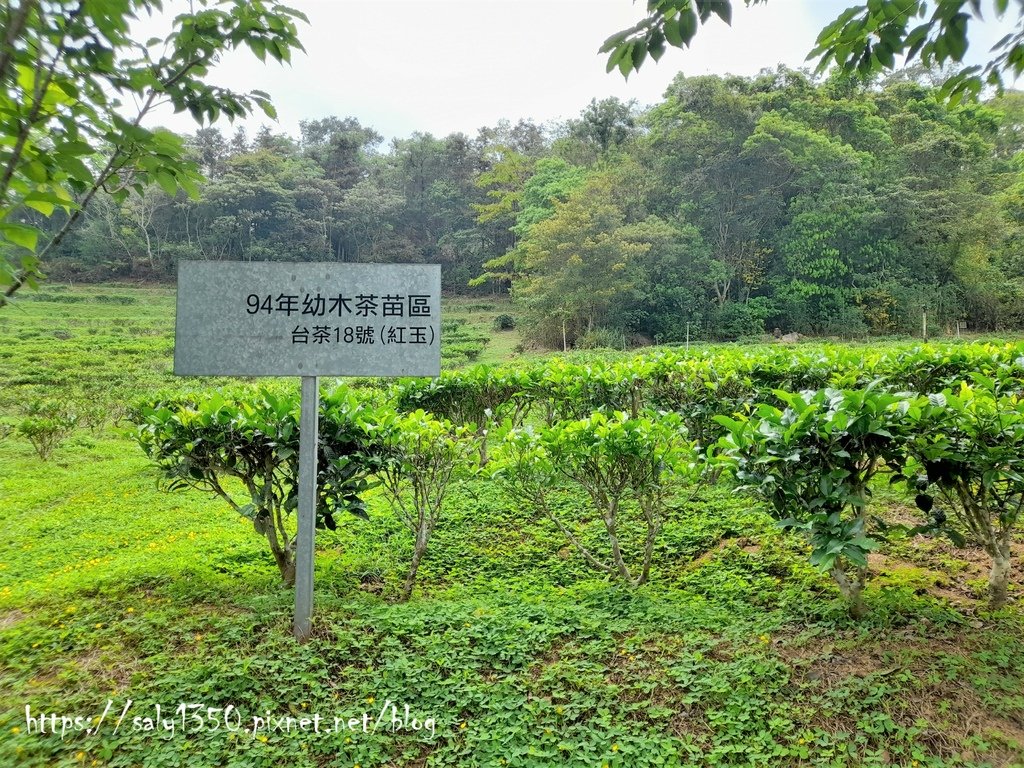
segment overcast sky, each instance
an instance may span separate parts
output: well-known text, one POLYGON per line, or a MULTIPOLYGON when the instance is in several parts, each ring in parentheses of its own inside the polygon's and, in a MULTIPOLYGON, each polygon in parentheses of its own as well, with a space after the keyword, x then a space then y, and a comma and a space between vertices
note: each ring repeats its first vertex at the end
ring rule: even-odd
MULTIPOLYGON (((269 92, 280 116, 273 130, 297 136, 299 120, 352 115, 390 139, 420 131, 442 136, 458 131, 473 137, 479 127, 509 120, 561 121, 575 116, 593 99, 615 96, 644 105, 657 102, 676 73, 751 75, 780 63, 801 68, 818 32, 854 0, 775 0, 749 9, 736 0, 731 29, 715 17, 699 32, 692 49, 669 49, 658 64, 650 60, 626 81, 618 72, 605 73, 606 56, 596 51, 607 37, 641 19, 645 3, 626 0, 291 0, 287 4, 306 13, 311 23, 298 28, 306 53, 297 53, 291 65, 262 64, 248 53, 229 54, 214 70, 211 82, 238 90, 260 89, 269 92)), ((981 59, 994 42, 1011 28, 1007 22, 990 21, 980 27, 972 23, 970 57, 981 59)), ((196 130, 190 117, 165 110, 150 121, 183 133, 196 130)), ((143 38, 160 33, 161 21, 141 20, 137 33, 143 38)), ((245 123, 251 135, 267 119, 261 116, 245 123)), ((181 0, 166 3, 172 15, 187 5, 181 0)), ((234 130, 226 121, 219 126, 228 134, 234 130)))

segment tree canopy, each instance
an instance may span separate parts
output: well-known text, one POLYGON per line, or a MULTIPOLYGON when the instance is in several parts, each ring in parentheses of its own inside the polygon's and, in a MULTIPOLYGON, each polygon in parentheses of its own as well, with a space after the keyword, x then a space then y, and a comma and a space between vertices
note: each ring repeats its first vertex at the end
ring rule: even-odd
POLYGON ((200 177, 196 162, 187 156, 183 139, 167 131, 147 129, 141 122, 158 104, 169 103, 177 112, 187 111, 199 122, 243 116, 258 108, 273 117, 273 108, 264 92, 238 93, 209 83, 210 66, 226 51, 246 47, 259 58, 287 62, 298 42, 296 24, 304 15, 276 2, 196 0, 191 11, 174 17, 169 34, 142 42, 132 37, 131 22, 142 12, 162 11, 162 3, 149 0, 18 0, 0 5, 3 42, 0 52, 0 286, 0 307, 24 284, 34 282, 41 274, 44 262, 101 189, 119 203, 153 185, 173 196, 178 188, 196 196, 200 177), (66 213, 61 228, 44 233, 27 210, 48 218, 56 209, 66 213))
MULTIPOLYGON (((1010 8, 1010 0, 870 0, 864 4, 852 6, 822 30, 808 59, 817 59, 819 74, 835 63, 843 72, 867 75, 894 69, 900 56, 907 66, 918 62, 929 68, 961 64, 968 49, 970 26, 987 15, 1002 18, 1010 8)), ((648 56, 658 61, 669 46, 688 47, 701 27, 715 16, 731 24, 733 0, 648 0, 646 17, 632 27, 608 37, 600 50, 609 54, 608 71, 618 68, 624 76, 639 68, 648 56)), ((966 95, 977 96, 986 85, 1003 90, 1005 75, 1019 76, 1024 69, 1024 30, 1018 24, 1018 29, 1004 37, 989 51, 991 57, 986 63, 959 69, 945 80, 944 93, 957 100, 966 95)), ((768 0, 743 0, 746 6, 765 4, 768 0)), ((1014 4, 1018 15, 1024 14, 1024 5, 1017 0, 1014 4)))
MULTIPOLYGON (((927 313, 931 327, 997 330, 1024 326, 1024 102, 1017 92, 953 103, 935 81, 939 74, 921 66, 886 75, 834 67, 826 74, 779 68, 750 77, 676 76, 659 102, 645 108, 617 99, 593 100, 575 119, 546 127, 524 119, 441 137, 420 132, 388 142, 353 115, 302 121, 298 137, 263 127, 253 135, 200 126, 191 137, 146 129, 117 110, 137 88, 147 95, 139 114, 164 98, 204 119, 270 106, 263 95, 231 95, 207 84, 205 64, 196 62, 234 44, 286 61, 297 15, 276 6, 248 6, 231 0, 178 18, 162 55, 153 40, 137 62, 125 26, 102 32, 123 41, 107 68, 90 59, 95 79, 120 85, 65 104, 39 95, 39 120, 0 147, 10 178, 1 225, 0 261, 8 295, 45 268, 51 276, 77 280, 170 279, 182 259, 369 261, 439 263, 445 291, 510 293, 527 343, 558 347, 682 341, 687 338, 732 339, 774 331, 853 336, 913 332, 927 313), (72 119, 88 106, 97 121, 72 119), (166 72, 188 72, 172 84, 166 72)), ((51 55, 52 81, 87 94, 88 80, 72 81, 70 64, 51 55)), ((8 91, 6 118, 12 132, 26 106, 8 91)), ((692 12, 722 16, 727 4, 695 3, 692 12)), ((123 0, 121 21, 143 6, 123 0)))
MULTIPOLYGON (((661 101, 644 110, 626 103, 594 102, 560 127, 502 124, 442 137, 420 132, 384 145, 376 131, 353 116, 304 121, 296 138, 264 128, 251 137, 204 127, 181 141, 186 161, 207 174, 194 197, 151 180, 114 196, 98 194, 74 231, 47 254, 50 274, 75 281, 120 278, 171 279, 180 259, 297 260, 439 263, 445 291, 511 293, 528 342, 557 347, 687 338, 730 339, 773 331, 849 336, 913 332, 927 311, 931 327, 1016 328, 1024 324, 1024 154, 1020 93, 951 106, 923 71, 869 79, 836 71, 825 77, 782 68, 750 77, 676 76, 661 101)), ((66 225, 67 214, 26 210, 24 217, 50 240, 66 225)))

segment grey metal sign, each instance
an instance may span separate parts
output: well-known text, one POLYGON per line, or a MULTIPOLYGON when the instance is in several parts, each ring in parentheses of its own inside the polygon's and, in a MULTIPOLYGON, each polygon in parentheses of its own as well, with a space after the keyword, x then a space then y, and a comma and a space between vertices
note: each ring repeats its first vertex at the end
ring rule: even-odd
POLYGON ((188 261, 179 263, 174 363, 175 375, 302 376, 296 553, 294 636, 301 641, 309 640, 312 624, 319 387, 319 376, 438 376, 440 372, 440 265, 210 262, 188 261))
POLYGON ((281 376, 375 376, 440 375, 440 265, 184 261, 179 263, 174 363, 175 375, 281 376))

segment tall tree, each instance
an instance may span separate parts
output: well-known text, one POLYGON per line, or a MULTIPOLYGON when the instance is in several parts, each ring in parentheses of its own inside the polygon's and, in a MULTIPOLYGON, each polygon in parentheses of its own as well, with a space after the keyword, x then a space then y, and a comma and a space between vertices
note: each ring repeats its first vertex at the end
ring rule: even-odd
POLYGON ((357 118, 351 117, 342 119, 332 116, 318 120, 300 121, 301 145, 305 154, 315 160, 324 170, 326 177, 338 185, 341 190, 349 189, 368 175, 366 159, 383 140, 382 136, 371 128, 362 126, 357 118))
POLYGON ((556 204, 552 215, 534 224, 518 249, 520 278, 513 284, 513 295, 531 318, 530 335, 546 343, 572 344, 582 336, 603 326, 622 327, 619 317, 631 302, 634 294, 634 263, 650 247, 645 243, 630 241, 623 229, 623 216, 615 205, 609 175, 597 175, 564 202, 556 204))
POLYGON ((624 102, 614 96, 599 101, 594 98, 583 111, 579 119, 569 121, 568 128, 570 136, 594 144, 602 156, 610 150, 620 146, 636 135, 636 101, 624 102))

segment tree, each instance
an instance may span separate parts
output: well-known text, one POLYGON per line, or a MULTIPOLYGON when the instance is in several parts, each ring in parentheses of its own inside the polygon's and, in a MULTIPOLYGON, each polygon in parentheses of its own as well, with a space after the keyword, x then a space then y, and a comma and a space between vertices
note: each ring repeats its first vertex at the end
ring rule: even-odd
POLYGON ((367 179, 360 182, 346 192, 337 209, 339 225, 345 234, 339 239, 336 255, 340 261, 382 262, 387 261, 412 261, 412 245, 404 238, 395 234, 394 222, 405 203, 404 199, 397 191, 383 186, 375 181, 367 179))
POLYGON ((516 218, 516 222, 512 229, 521 239, 527 235, 533 225, 553 215, 556 203, 565 202, 573 192, 583 186, 586 180, 586 170, 570 165, 558 157, 540 159, 536 164, 533 174, 523 187, 520 210, 516 218))
POLYGON ((483 127, 478 130, 476 142, 481 148, 513 152, 529 157, 538 157, 544 153, 548 145, 548 139, 544 127, 535 123, 531 120, 520 119, 514 126, 507 120, 503 119, 494 127, 483 127))
POLYGON ((477 229, 489 228, 492 233, 489 239, 491 248, 499 251, 500 255, 483 263, 484 273, 469 281, 470 286, 480 285, 491 280, 500 287, 506 287, 514 278, 514 250, 518 241, 515 225, 522 210, 526 183, 534 171, 535 161, 516 151, 501 146, 491 148, 493 163, 490 168, 477 176, 475 184, 478 189, 486 190, 486 197, 491 201, 470 204, 476 215, 477 229))
MULTIPOLYGON (((479 201, 481 195, 474 183, 474 178, 482 164, 477 145, 464 135, 456 133, 439 140, 430 134, 416 132, 409 139, 393 140, 390 154, 378 164, 378 179, 386 189, 403 197, 403 203, 395 213, 393 224, 404 242, 407 260, 434 263, 448 259, 455 261, 461 257, 461 248, 452 246, 452 241, 459 241, 474 223, 470 205, 479 201)), ((452 264, 464 273, 469 271, 465 264, 452 264)), ((448 278, 444 270, 441 278, 448 278)))
POLYGON ((626 306, 634 291, 632 264, 650 248, 648 244, 629 241, 623 228, 622 214, 613 201, 610 178, 600 174, 570 194, 565 202, 555 202, 553 213, 532 225, 527 236, 516 249, 518 279, 513 284, 513 295, 531 317, 531 336, 552 345, 559 340, 564 348, 598 327, 622 325, 616 317, 626 306))
POLYGON ((675 77, 664 103, 651 111, 647 121, 651 129, 644 148, 656 170, 660 188, 652 201, 654 209, 668 218, 684 205, 686 217, 696 225, 710 252, 701 272, 709 276, 718 309, 733 301, 745 302, 759 282, 765 253, 764 234, 777 225, 783 202, 782 190, 793 173, 790 167, 781 165, 779 154, 764 150, 750 139, 758 124, 760 108, 755 99, 742 92, 743 84, 712 76, 693 78, 675 77))
POLYGON ((579 120, 569 120, 568 129, 570 136, 596 145, 601 155, 607 154, 609 150, 623 144, 635 135, 636 127, 636 106, 634 101, 625 103, 614 97, 609 97, 598 102, 595 98, 583 111, 579 120))
POLYGON ((323 170, 310 159, 299 156, 283 156, 267 149, 259 149, 250 153, 233 157, 226 164, 225 172, 203 190, 197 213, 211 223, 205 240, 213 242, 213 250, 249 260, 266 260, 301 252, 306 260, 325 260, 331 253, 330 235, 334 222, 331 204, 339 192, 336 187, 322 178, 323 170))
POLYGON ((197 156, 201 171, 206 179, 216 179, 224 171, 224 165, 230 154, 230 146, 218 129, 213 127, 205 127, 199 129, 188 141, 189 146, 197 156))
POLYGON ((142 121, 158 104, 169 103, 177 112, 188 110, 198 122, 249 115, 257 106, 273 118, 273 108, 265 92, 238 93, 207 83, 209 68, 224 51, 246 47, 259 58, 287 62, 298 43, 295 21, 307 18, 284 5, 266 2, 195 0, 192 11, 173 18, 169 35, 142 43, 131 38, 130 23, 141 12, 161 8, 161 3, 142 0, 111 0, 107 2, 18 0, 0 5, 0 29, 4 29, 0 60, 0 273, 0 307, 25 284, 33 285, 42 275, 43 264, 101 189, 123 200, 131 189, 141 192, 147 184, 157 184, 172 197, 179 187, 194 195, 199 177, 195 163, 187 158, 184 142, 169 131, 144 129, 142 121), (24 220, 27 209, 49 217, 59 208, 67 217, 42 247, 41 229, 24 220))
POLYGON ((375 151, 375 147, 381 143, 384 137, 371 128, 361 126, 357 118, 348 117, 343 120, 332 116, 320 120, 300 121, 303 151, 324 169, 326 178, 335 182, 340 189, 348 189, 367 176, 365 157, 375 151))
MULTIPOLYGON (((907 64, 918 60, 928 68, 940 68, 948 64, 962 62, 969 45, 968 27, 973 20, 981 20, 989 8, 998 17, 1005 15, 1011 0, 871 0, 865 4, 850 7, 822 30, 817 39, 817 46, 807 57, 819 59, 818 71, 824 71, 832 61, 843 70, 867 75, 895 68, 897 54, 903 56, 907 64)), ((630 28, 614 34, 605 41, 600 50, 609 54, 607 71, 617 68, 625 76, 642 65, 648 55, 658 61, 669 45, 682 48, 690 45, 700 27, 714 15, 727 23, 731 22, 732 0, 647 0, 647 16, 630 28)), ((1024 27, 1016 31, 1007 35, 989 52, 993 55, 985 64, 962 69, 947 77, 943 88, 956 102, 965 96, 976 96, 986 84, 1002 90, 1004 73, 1018 77, 1024 70, 1024 27)), ((768 0, 743 0, 746 6, 762 4, 768 0)), ((1024 6, 1017 2, 1017 16, 1024 15, 1024 6)))
POLYGON ((692 225, 651 216, 640 222, 625 227, 623 231, 628 241, 647 244, 650 248, 638 260, 637 300, 634 306, 637 329, 659 342, 682 341, 686 336, 687 322, 696 329, 700 324, 707 304, 704 298, 710 288, 705 270, 697 268, 697 264, 705 260, 706 250, 698 230, 692 225))

